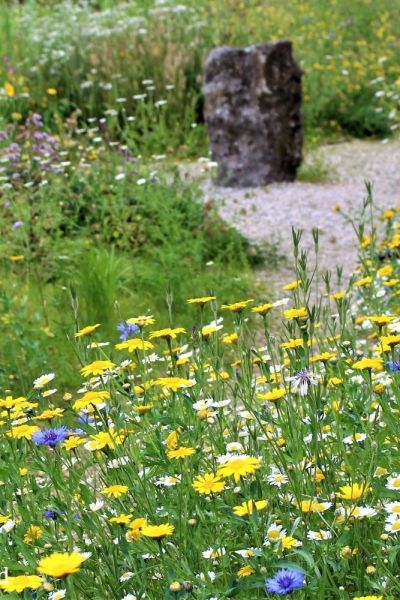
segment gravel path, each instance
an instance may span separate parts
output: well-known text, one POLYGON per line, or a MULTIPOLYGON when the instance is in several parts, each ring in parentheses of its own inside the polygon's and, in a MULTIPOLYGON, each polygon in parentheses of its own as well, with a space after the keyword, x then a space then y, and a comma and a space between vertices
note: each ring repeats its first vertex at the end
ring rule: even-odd
POLYGON ((319 157, 332 166, 333 182, 272 184, 266 188, 238 189, 216 187, 207 176, 203 184, 206 200, 215 200, 224 219, 233 224, 251 240, 257 242, 272 242, 277 244, 279 254, 289 258, 277 269, 265 269, 267 279, 276 285, 289 281, 293 274, 289 268, 292 261, 292 243, 291 226, 303 230, 302 247, 307 251, 312 251, 313 245, 311 230, 316 226, 320 231, 320 261, 322 269, 336 270, 336 265, 342 265, 346 276, 350 275, 356 264, 357 252, 353 230, 340 213, 333 210, 338 204, 347 213, 356 214, 360 211, 365 193, 365 180, 372 181, 375 203, 379 207, 392 207, 400 204, 400 138, 387 142, 355 141, 320 147, 313 157, 319 157))

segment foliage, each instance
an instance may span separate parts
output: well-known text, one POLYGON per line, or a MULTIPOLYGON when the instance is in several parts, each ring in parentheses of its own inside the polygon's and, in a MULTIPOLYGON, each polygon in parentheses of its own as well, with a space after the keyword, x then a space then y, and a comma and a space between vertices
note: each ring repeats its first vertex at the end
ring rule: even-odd
MULTIPOLYGON (((285 287, 290 297, 264 303, 265 298, 240 300, 221 306, 215 297, 188 298, 197 330, 184 332, 180 319, 169 328, 166 320, 123 309, 124 342, 108 336, 101 322, 69 331, 76 351, 73 367, 80 370, 78 389, 61 394, 62 369, 54 373, 47 367, 24 397, 5 393, 0 402, 3 411, 0 435, 2 462, 0 477, 8 493, 1 496, 0 561, 9 574, 0 585, 12 597, 19 597, 13 590, 36 589, 36 598, 106 599, 263 598, 292 593, 300 600, 367 598, 393 600, 399 596, 398 565, 399 500, 398 409, 400 376, 398 294, 399 280, 399 211, 385 211, 380 227, 386 237, 379 241, 369 189, 360 224, 353 221, 360 247, 360 263, 347 288, 324 273, 322 297, 320 275, 301 250, 301 234, 293 231, 297 280, 285 287), (283 319, 280 337, 270 335, 270 318, 283 319)), ((95 293, 105 294, 123 265, 113 256, 104 271, 106 284, 94 274, 103 259, 100 253, 82 273, 95 293)), ((315 250, 319 251, 319 237, 315 231, 315 250)))
POLYGON ((316 0, 291 0, 284 3, 253 0, 245 2, 205 0, 176 4, 170 0, 161 3, 142 0, 134 2, 96 2, 26 3, 19 7, 4 8, 0 38, 0 53, 4 55, 1 79, 3 87, 2 114, 27 116, 30 111, 42 112, 52 128, 67 117, 78 118, 80 123, 99 126, 107 131, 112 139, 118 138, 128 145, 135 155, 169 154, 173 150, 185 156, 198 155, 206 151, 206 138, 202 121, 202 81, 204 59, 213 47, 221 45, 246 45, 286 37, 293 41, 295 55, 304 71, 304 116, 307 141, 313 143, 322 137, 335 139, 343 133, 358 136, 387 136, 398 127, 400 88, 399 14, 391 0, 381 0, 374 2, 337 0, 329 3, 316 0))

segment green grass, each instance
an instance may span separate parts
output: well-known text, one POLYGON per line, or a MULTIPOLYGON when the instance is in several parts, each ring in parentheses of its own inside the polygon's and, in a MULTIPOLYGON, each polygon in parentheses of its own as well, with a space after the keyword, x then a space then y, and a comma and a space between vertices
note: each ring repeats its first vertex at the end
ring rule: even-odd
POLYGON ((2 10, 0 36, 0 54, 10 57, 0 70, 0 84, 7 81, 15 87, 15 95, 2 101, 2 115, 20 112, 25 115, 32 109, 44 113, 47 124, 54 129, 66 116, 75 115, 81 123, 87 123, 88 118, 106 118, 107 136, 121 138, 137 153, 148 156, 173 152, 181 156, 197 156, 207 151, 207 141, 202 120, 202 82, 204 59, 213 47, 221 45, 247 45, 287 37, 293 41, 295 55, 304 71, 304 122, 307 143, 312 144, 322 139, 336 139, 342 135, 388 137, 397 127, 400 84, 399 14, 392 0, 321 2, 317 0, 289 0, 285 3, 250 0, 245 2, 205 0, 182 2, 184 9, 177 12, 173 2, 164 3, 154 10, 155 2, 142 2, 79 4, 29 2, 2 10), (132 97, 143 93, 147 95, 143 101, 132 97), (50 87, 58 91, 55 96, 46 92, 50 87), (6 74, 11 65, 13 73, 6 74))

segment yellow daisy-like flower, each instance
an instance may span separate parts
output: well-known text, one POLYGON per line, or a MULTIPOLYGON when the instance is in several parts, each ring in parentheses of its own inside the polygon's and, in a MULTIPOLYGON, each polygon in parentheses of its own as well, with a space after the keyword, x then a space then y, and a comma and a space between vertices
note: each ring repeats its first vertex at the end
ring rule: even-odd
POLYGON ((289 282, 290 283, 286 284, 281 288, 286 291, 291 291, 297 288, 301 283, 300 279, 295 281, 289 282))
POLYGON ((177 335, 182 333, 186 333, 186 330, 184 328, 180 327, 181 328, 166 328, 156 331, 152 331, 150 334, 149 338, 152 339, 157 338, 174 339, 178 336, 177 335))
POLYGON ((90 436, 90 440, 87 446, 89 450, 99 450, 105 448, 115 449, 116 446, 122 444, 125 438, 124 432, 120 431, 119 432, 113 429, 108 430, 110 431, 104 431, 90 436))
POLYGON ((274 305, 269 303, 265 303, 252 308, 251 307, 251 312, 264 316, 265 315, 273 308, 274 308, 274 305))
POLYGON ((36 590, 42 586, 43 582, 42 578, 36 575, 22 575, 13 577, 9 576, 4 580, 0 581, 0 588, 4 591, 8 593, 16 592, 17 593, 22 593, 25 589, 36 590))
POLYGON ((32 541, 40 539, 42 537, 43 531, 40 527, 35 525, 31 525, 27 530, 24 536, 24 542, 27 543, 31 543, 32 541))
POLYGON ((151 325, 155 323, 155 320, 152 315, 141 315, 141 316, 133 318, 127 319, 127 323, 130 324, 134 324, 139 326, 140 327, 144 327, 148 325, 151 325))
POLYGON ((151 342, 144 340, 139 339, 141 338, 132 338, 117 344, 115 346, 116 349, 121 350, 127 349, 129 353, 138 350, 144 351, 149 350, 154 348, 154 346, 151 342))
POLYGON ((33 433, 39 430, 40 427, 24 424, 14 427, 10 430, 6 432, 7 436, 13 438, 20 439, 24 438, 28 440, 32 438, 33 433))
POLYGON ((109 497, 118 498, 125 494, 128 490, 128 486, 124 485, 120 485, 116 484, 108 487, 101 490, 100 493, 109 497))
POLYGON ((321 513, 329 509, 333 505, 329 502, 321 502, 310 499, 299 502, 300 503, 294 502, 294 505, 298 508, 304 513, 310 513, 308 512, 317 513, 321 513))
POLYGON ((254 501, 250 500, 244 502, 240 505, 233 507, 233 511, 236 515, 241 516, 245 516, 251 514, 256 510, 259 511, 265 509, 268 505, 268 501, 264 500, 254 501))
POLYGON ((174 532, 175 528, 173 525, 166 523, 168 524, 154 525, 149 525, 147 524, 142 527, 141 532, 143 536, 149 537, 155 539, 161 539, 164 537, 172 535, 174 532))
POLYGON ((249 304, 255 300, 253 299, 249 299, 247 300, 241 301, 234 303, 223 305, 221 307, 222 309, 229 310, 233 312, 239 312, 246 308, 248 304, 249 304))
POLYGON ((237 333, 235 331, 234 333, 225 335, 222 339, 222 342, 227 345, 233 344, 235 342, 239 339, 239 337, 237 333))
POLYGON ((390 348, 400 344, 400 334, 396 335, 380 336, 380 341, 384 347, 388 347, 390 348))
POLYGON ((293 349, 304 346, 304 340, 300 338, 295 339, 292 338, 286 342, 281 343, 281 348, 284 349, 293 349))
POLYGON ((243 577, 247 577, 253 574, 256 571, 249 565, 248 565, 240 568, 237 572, 237 576, 243 578, 243 577))
POLYGON ((206 495, 210 495, 213 493, 219 493, 223 491, 225 487, 225 483, 221 479, 221 477, 212 473, 207 473, 202 476, 199 476, 193 481, 192 486, 198 493, 206 495))
POLYGON ((72 450, 83 444, 87 442, 87 438, 81 438, 77 436, 73 435, 74 436, 71 436, 62 443, 62 447, 63 447, 67 450, 72 450))
POLYGON ((79 571, 82 564, 87 558, 78 552, 73 552, 71 553, 54 553, 40 560, 37 569, 41 574, 56 578, 62 578, 79 571))
POLYGON ((253 457, 245 456, 241 456, 230 460, 223 464, 218 468, 217 475, 225 478, 233 476, 236 482, 237 482, 243 477, 249 474, 253 474, 256 470, 260 468, 261 464, 260 459, 253 457))
POLYGON ((303 320, 308 318, 308 312, 306 308, 305 307, 301 307, 301 308, 288 309, 284 311, 284 317, 287 319, 301 319, 303 320))
POLYGON ((353 483, 355 484, 342 486, 339 488, 341 492, 337 492, 335 495, 342 499, 345 500, 357 501, 371 489, 364 484, 353 483))
POLYGON ((178 460, 178 459, 182 459, 192 455, 195 454, 196 450, 194 448, 181 446, 175 450, 169 450, 167 453, 168 458, 178 460))
POLYGON ((352 364, 352 369, 361 370, 383 370, 383 360, 380 358, 371 358, 365 357, 360 360, 352 364))
POLYGON ((274 402, 284 397, 287 391, 283 388, 277 388, 268 392, 262 393, 257 393, 256 395, 258 399, 274 402))
POLYGON ((130 542, 138 540, 141 536, 141 532, 143 527, 147 525, 147 520, 144 518, 137 518, 132 521, 131 521, 129 525, 129 529, 126 535, 126 539, 130 542))
POLYGON ((165 441, 166 446, 171 450, 173 450, 177 448, 179 440, 179 436, 177 431, 171 431, 168 435, 165 441))
POLYGON ((115 367, 115 363, 108 360, 96 360, 82 368, 80 371, 83 376, 87 377, 91 375, 103 375, 106 371, 111 369, 115 367))
POLYGON ((294 547, 300 546, 301 542, 295 538, 291 536, 284 536, 281 540, 281 545, 282 551, 289 550, 294 547))
POLYGON ((43 411, 40 415, 36 416, 36 419, 45 420, 54 418, 60 416, 62 416, 65 411, 63 411, 65 410, 60 408, 57 408, 53 409, 48 409, 43 411))
POLYGON ((383 596, 381 595, 369 595, 367 596, 363 596, 353 597, 353 600, 383 600, 383 596))
POLYGON ((341 300, 346 296, 347 292, 345 291, 338 291, 340 292, 333 293, 329 295, 330 300, 331 299, 340 301, 341 300))
POLYGON ((175 392, 180 388, 184 388, 193 386, 194 382, 184 378, 178 377, 162 377, 154 380, 154 385, 160 386, 164 388, 170 389, 175 392))
POLYGON ((333 352, 327 352, 329 351, 318 354, 310 358, 310 362, 325 362, 329 360, 337 359, 337 355, 333 352))
POLYGON ((211 301, 216 299, 216 296, 208 296, 204 297, 201 297, 189 299, 187 301, 188 304, 198 304, 203 305, 211 301))
POLYGON ((372 282, 372 277, 370 276, 366 276, 358 280, 353 284, 358 287, 363 287, 371 284, 372 282))
POLYGON ((87 336, 94 332, 100 325, 98 322, 97 324, 93 325, 89 325, 79 330, 79 331, 75 333, 75 337, 82 337, 87 336))
POLYGON ((119 524, 128 524, 131 522, 132 518, 132 514, 127 514, 123 513, 121 514, 116 516, 109 519, 109 522, 119 524))
POLYGON ((106 400, 110 398, 109 392, 104 390, 97 390, 95 391, 89 391, 85 393, 82 397, 75 401, 73 405, 74 410, 81 410, 88 407, 88 406, 100 404, 106 400))

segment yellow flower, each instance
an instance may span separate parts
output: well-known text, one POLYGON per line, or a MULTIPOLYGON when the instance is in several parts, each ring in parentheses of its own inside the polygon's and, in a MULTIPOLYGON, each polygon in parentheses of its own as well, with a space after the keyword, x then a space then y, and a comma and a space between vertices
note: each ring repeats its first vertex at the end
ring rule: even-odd
POLYGON ((138 540, 140 538, 142 529, 146 524, 147 526, 147 522, 145 518, 135 518, 129 525, 129 530, 127 533, 126 537, 129 542, 138 540))
POLYGON ((60 408, 56 408, 54 409, 50 409, 44 410, 41 414, 36 417, 36 419, 45 420, 54 418, 58 416, 62 416, 65 411, 63 411, 65 410, 60 408))
POLYGON ((150 411, 153 408, 153 404, 140 404, 138 405, 132 405, 132 409, 139 413, 139 414, 143 414, 150 411))
POLYGON ((281 545, 282 551, 287 550, 289 550, 294 547, 301 545, 301 542, 300 542, 295 538, 291 536, 284 536, 281 540, 281 545))
POLYGON ((91 375, 102 375, 106 371, 112 369, 116 364, 108 360, 96 360, 82 368, 80 371, 83 376, 87 377, 91 375))
POLYGON ((173 459, 182 459, 189 456, 193 455, 196 451, 194 448, 181 446, 175 450, 169 450, 167 453, 168 458, 173 459))
POLYGON ((206 473, 202 476, 198 476, 193 482, 192 485, 195 490, 200 494, 209 495, 213 493, 218 493, 224 490, 226 484, 221 480, 220 476, 216 475, 213 473, 206 473))
POLYGON ((302 512, 307 513, 311 512, 314 513, 320 513, 325 511, 329 509, 332 503, 326 502, 319 502, 311 499, 307 499, 300 502, 301 503, 294 502, 294 505, 302 511, 302 512))
POLYGON ((184 378, 178 377, 162 377, 154 380, 154 385, 158 385, 164 388, 170 389, 175 392, 180 388, 184 388, 193 386, 194 382, 184 378))
POLYGON ((144 525, 141 530, 142 535, 155 539, 160 539, 164 537, 172 535, 174 532, 175 528, 173 525, 166 523, 168 524, 154 525, 144 525))
POLYGON ((73 552, 71 553, 54 553, 40 560, 37 569, 39 573, 56 578, 62 578, 79 571, 81 565, 87 558, 78 552, 73 552))
POLYGON ((96 324, 87 326, 81 329, 77 332, 75 333, 75 337, 80 337, 87 336, 94 332, 100 325, 99 323, 96 324))
POLYGON ((310 358, 310 362, 325 362, 329 360, 336 359, 337 355, 333 352, 324 352, 320 354, 318 354, 310 358))
POLYGON ((357 483, 350 485, 342 486, 339 488, 341 492, 337 492, 336 495, 344 500, 348 500, 355 501, 359 500, 364 494, 368 492, 370 488, 365 485, 366 484, 361 485, 357 483))
POLYGON ((179 438, 178 436, 178 432, 176 431, 171 431, 168 435, 165 441, 166 446, 171 450, 175 450, 178 445, 179 438))
POLYGON ((20 476, 24 477, 25 476, 29 473, 28 469, 25 467, 20 467, 18 470, 20 476))
POLYGON ((251 575, 255 572, 253 568, 249 565, 248 565, 240 568, 237 572, 237 576, 240 577, 246 577, 251 575))
POLYGON ((109 522, 119 524, 128 524, 131 522, 132 518, 132 514, 127 514, 123 513, 119 515, 109 519, 109 522))
POLYGON ((149 337, 151 339, 156 338, 175 339, 179 333, 186 333, 186 329, 179 327, 181 328, 166 328, 156 331, 152 331, 149 337))
POLYGON ((358 287, 363 287, 368 285, 372 283, 372 277, 370 276, 366 276, 358 280, 353 284, 357 286, 358 287))
POLYGON ((369 358, 365 357, 360 360, 352 364, 352 369, 361 370, 373 370, 371 369, 382 370, 383 368, 383 360, 380 358, 369 358))
POLYGON ((283 286, 282 289, 286 291, 290 291, 296 289, 301 283, 300 279, 299 280, 293 281, 283 286))
POLYGON ((266 303, 262 304, 252 308, 251 311, 251 312, 262 315, 266 315, 274 306, 274 305, 269 303, 266 303))
POLYGON ((222 342, 227 345, 231 344, 235 342, 239 339, 239 337, 237 333, 231 333, 233 334, 229 334, 225 335, 222 339, 222 342))
POLYGON ((76 400, 73 406, 74 410, 80 410, 85 408, 90 405, 96 405, 101 403, 105 400, 109 399, 110 395, 108 391, 102 390, 98 390, 96 391, 89 391, 84 394, 80 399, 76 400))
POLYGON ((130 324, 134 324, 139 326, 140 327, 144 327, 148 325, 151 325, 155 323, 155 320, 152 315, 141 315, 141 316, 133 318, 127 319, 127 323, 130 324))
POLYGON ((306 308, 302 307, 298 309, 289 309, 284 311, 284 317, 288 319, 307 319, 308 317, 308 312, 306 308))
POLYGON ((53 95, 57 95, 57 90, 54 88, 51 87, 47 89, 47 94, 53 96, 53 95))
POLYGON ((341 291, 339 292, 338 292, 330 294, 329 298, 335 300, 341 300, 345 297, 347 292, 345 291, 341 291))
POLYGON ((281 344, 282 349, 294 349, 298 347, 303 347, 304 343, 303 339, 299 338, 294 339, 292 337, 290 340, 281 344))
POLYGON ((6 432, 8 437, 19 439, 26 438, 24 439, 30 440, 34 432, 38 431, 40 427, 32 426, 25 424, 14 427, 10 430, 6 432))
POLYGON ((111 428, 109 431, 104 431, 90 436, 90 440, 87 446, 89 450, 98 450, 102 449, 106 447, 114 450, 116 446, 122 444, 125 438, 124 432, 120 431, 118 432, 111 428))
POLYGON ((221 306, 222 309, 231 310, 229 311, 235 312, 239 312, 243 310, 249 304, 255 300, 253 299, 247 299, 249 300, 240 301, 235 303, 224 305, 221 306))
POLYGON ((283 388, 277 388, 268 392, 262 393, 257 393, 256 395, 258 399, 274 402, 284 397, 287 391, 283 388))
POLYGON ((14 577, 9 576, 4 580, 0 581, 0 588, 6 592, 10 593, 14 592, 21 593, 26 589, 35 590, 42 586, 43 581, 42 578, 36 575, 22 575, 14 577))
POLYGON ((208 296, 204 297, 201 297, 189 299, 187 301, 188 304, 199 304, 204 305, 204 304, 216 299, 216 296, 208 296))
POLYGON ((367 596, 363 596, 353 597, 353 600, 383 600, 383 596, 381 595, 369 595, 367 596))
POLYGON ((87 442, 86 438, 79 438, 78 436, 72 435, 62 443, 62 447, 63 447, 68 450, 71 450, 77 448, 78 446, 83 444, 87 442))
POLYGON ((398 335, 393 335, 383 336, 380 338, 381 344, 385 347, 391 347, 400 344, 400 334, 396 334, 398 335))
POLYGON ((43 531, 40 527, 35 525, 31 525, 26 532, 24 536, 24 542, 26 543, 30 543, 35 540, 40 539, 42 536, 43 531))
POLYGON ((393 266, 389 265, 386 265, 378 270, 377 273, 380 277, 388 277, 392 274, 393 270, 393 266))
POLYGON ((241 516, 245 516, 253 513, 254 509, 258 510, 256 511, 262 510, 268 506, 268 501, 264 500, 256 501, 250 500, 244 502, 240 505, 233 507, 233 511, 236 515, 241 516))
POLYGON ((236 482, 246 475, 255 473, 256 470, 260 468, 261 464, 260 459, 253 457, 243 456, 241 457, 237 457, 230 460, 223 464, 218 468, 217 475, 226 478, 226 477, 233 476, 236 482))
POLYGON ((101 490, 100 493, 109 497, 118 498, 125 494, 128 490, 128 486, 124 485, 120 485, 116 484, 108 487, 101 490))
POLYGON ((122 342, 115 345, 116 349, 120 350, 127 349, 130 353, 136 350, 140 350, 145 351, 154 348, 154 346, 151 342, 144 340, 139 339, 141 338, 132 338, 122 342))
POLYGON ((9 82, 6 81, 4 85, 4 90, 6 94, 7 97, 13 97, 15 94, 15 89, 13 85, 9 82))

